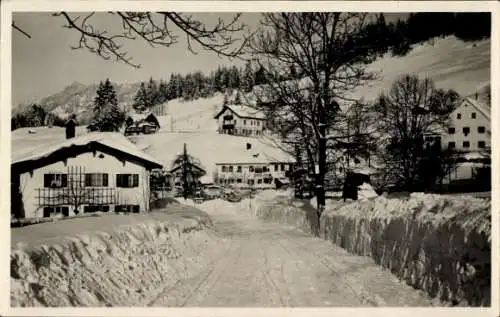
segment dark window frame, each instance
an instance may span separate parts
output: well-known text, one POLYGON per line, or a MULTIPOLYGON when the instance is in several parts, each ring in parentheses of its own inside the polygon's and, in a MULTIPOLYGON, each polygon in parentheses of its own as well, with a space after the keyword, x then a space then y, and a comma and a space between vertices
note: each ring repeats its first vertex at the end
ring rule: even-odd
POLYGON ((108 187, 109 185, 109 177, 107 173, 85 173, 85 186, 88 187, 108 187))
POLYGON ((125 173, 121 174, 116 174, 116 187, 119 188, 134 188, 139 187, 139 174, 134 174, 125 173))
POLYGON ((68 174, 64 173, 45 173, 44 176, 44 187, 47 188, 64 188, 68 187, 68 174), (59 179, 56 178, 61 178, 59 179))

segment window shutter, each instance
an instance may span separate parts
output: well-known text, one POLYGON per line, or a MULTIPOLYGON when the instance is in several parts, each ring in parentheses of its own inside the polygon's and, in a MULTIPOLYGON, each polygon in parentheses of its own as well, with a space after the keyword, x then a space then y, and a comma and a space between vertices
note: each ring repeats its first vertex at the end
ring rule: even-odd
POLYGON ((102 174, 103 180, 102 185, 103 187, 107 187, 108 185, 108 174, 102 174))
POLYGON ((68 185, 68 181, 67 176, 69 175, 65 174, 62 174, 61 177, 61 186, 63 187, 67 187, 68 185))
POLYGON ((122 187, 122 179, 121 175, 122 176, 121 174, 117 174, 116 177, 116 186, 118 187, 122 187))
POLYGON ((138 187, 139 185, 139 175, 137 174, 133 174, 133 187, 138 187))
POLYGON ((91 186, 92 186, 91 179, 91 174, 85 174, 85 185, 86 187, 91 186))
POLYGON ((46 187, 46 188, 51 186, 51 184, 52 174, 44 174, 44 187, 46 187))

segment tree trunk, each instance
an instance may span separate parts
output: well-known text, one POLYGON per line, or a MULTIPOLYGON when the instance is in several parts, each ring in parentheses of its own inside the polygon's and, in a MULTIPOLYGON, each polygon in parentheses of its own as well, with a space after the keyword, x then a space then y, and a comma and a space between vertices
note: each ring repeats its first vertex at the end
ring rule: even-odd
POLYGON ((326 128, 324 124, 320 124, 319 128, 320 136, 318 139, 318 162, 319 170, 316 176, 316 196, 318 208, 318 215, 320 216, 324 208, 325 204, 325 192, 324 183, 326 171, 326 143, 325 132, 326 128))

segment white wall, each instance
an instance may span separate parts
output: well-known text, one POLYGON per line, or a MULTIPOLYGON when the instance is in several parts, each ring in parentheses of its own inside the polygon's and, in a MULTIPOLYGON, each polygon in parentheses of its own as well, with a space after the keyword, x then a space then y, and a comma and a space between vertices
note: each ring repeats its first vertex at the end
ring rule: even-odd
POLYGON ((229 164, 216 164, 216 171, 218 179, 226 179, 231 178, 235 179, 235 185, 236 183, 236 179, 242 179, 242 182, 245 183, 250 179, 254 179, 254 188, 271 188, 275 187, 274 178, 284 178, 286 173, 290 168, 290 163, 284 163, 284 171, 281 170, 281 163, 261 163, 257 164, 241 163, 238 164, 234 163, 229 164), (261 168, 265 166, 270 170, 267 172, 259 173, 255 173, 256 166, 261 168), (263 181, 263 177, 271 175, 273 181, 269 184, 265 184, 263 181), (227 171, 229 166, 233 168, 232 172, 227 171), (224 173, 222 170, 223 165, 226 167, 226 171, 224 173), (254 170, 252 173, 250 170, 250 166, 253 166, 254 170), (274 166, 278 164, 278 169, 276 172, 274 166), (257 184, 259 179, 262 179, 262 182, 261 184, 257 184), (238 166, 241 166, 241 172, 238 172, 238 166))
POLYGON ((219 133, 223 133, 223 129, 224 117, 226 115, 233 115, 235 122, 234 129, 238 130, 236 131, 235 135, 244 135, 242 130, 250 130, 250 136, 256 136, 257 130, 260 134, 263 130, 264 124, 264 120, 260 119, 255 119, 241 118, 228 109, 227 109, 219 116, 218 121, 219 133))
MULTIPOLYGON (((92 152, 80 154, 76 157, 67 159, 66 163, 62 161, 51 164, 35 170, 31 173, 27 172, 20 175, 20 189, 22 194, 26 218, 43 216, 43 207, 38 207, 38 188, 44 188, 44 174, 49 173, 68 173, 68 166, 83 166, 83 173, 108 173, 108 188, 115 188, 118 196, 118 204, 124 204, 139 205, 141 211, 149 211, 149 172, 143 166, 127 161, 122 162, 115 157, 108 154, 96 151, 95 156, 92 152), (139 186, 134 188, 116 188, 116 178, 116 174, 139 174, 139 186), (105 157, 99 158, 100 154, 105 157)), ((69 205, 70 209, 70 215, 73 214, 73 207, 69 205)), ((113 211, 114 205, 111 205, 109 211, 113 211)), ((83 206, 81 206, 78 211, 83 212, 83 206)))
POLYGON ((455 134, 450 134, 447 128, 442 135, 442 148, 447 149, 449 145, 449 142, 455 142, 456 149, 461 151, 474 152, 483 150, 478 147, 478 141, 484 141, 487 148, 491 146, 491 133, 490 120, 468 102, 464 101, 450 116, 451 126, 455 128, 455 134), (463 127, 469 127, 470 131, 468 135, 463 134, 463 127), (463 148, 463 142, 467 140, 470 144, 470 148, 463 148), (478 133, 478 127, 485 127, 485 133, 478 133), (472 117, 475 112, 475 119, 472 117), (461 118, 457 119, 460 113, 461 118))

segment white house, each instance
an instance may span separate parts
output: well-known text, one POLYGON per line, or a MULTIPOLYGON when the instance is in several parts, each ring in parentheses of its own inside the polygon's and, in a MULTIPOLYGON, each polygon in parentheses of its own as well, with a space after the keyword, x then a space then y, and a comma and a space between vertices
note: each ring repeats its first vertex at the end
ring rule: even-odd
POLYGON ((248 106, 238 105, 226 105, 213 117, 218 120, 218 133, 240 136, 261 136, 264 129, 265 121, 265 114, 248 106))
POLYGON ((477 100, 469 97, 463 99, 459 107, 453 111, 450 117, 451 122, 450 126, 442 135, 441 140, 443 148, 455 149, 464 152, 482 152, 491 147, 491 122, 490 109, 477 100))
POLYGON ((150 187, 150 171, 154 168, 161 168, 162 164, 152 157, 141 151, 122 134, 110 132, 94 132, 50 144, 45 144, 25 150, 17 149, 14 142, 11 165, 11 213, 18 218, 49 217, 58 214, 69 215, 76 214, 75 209, 80 213, 98 211, 119 211, 140 212, 149 211, 150 187))
POLYGON ((459 106, 451 113, 449 127, 445 129, 441 129, 437 131, 437 136, 429 137, 426 140, 433 139, 441 143, 442 149, 451 149, 461 153, 458 165, 450 173, 449 177, 445 178, 445 182, 463 179, 468 179, 472 178, 476 168, 482 168, 490 166, 489 158, 491 153, 491 118, 489 106, 478 100, 477 96, 463 98, 459 106))
POLYGON ((288 172, 292 170, 295 163, 295 159, 284 152, 275 151, 273 154, 265 151, 253 149, 251 144, 247 142, 246 149, 238 153, 224 158, 215 163, 214 182, 223 185, 234 185, 244 187, 251 187, 260 189, 267 188, 273 188, 277 182, 286 183, 288 178, 288 172))

